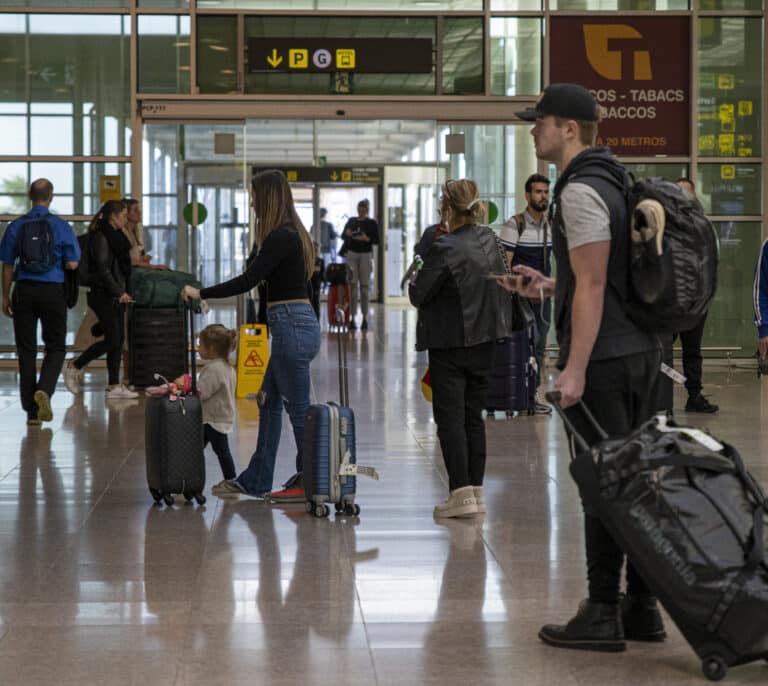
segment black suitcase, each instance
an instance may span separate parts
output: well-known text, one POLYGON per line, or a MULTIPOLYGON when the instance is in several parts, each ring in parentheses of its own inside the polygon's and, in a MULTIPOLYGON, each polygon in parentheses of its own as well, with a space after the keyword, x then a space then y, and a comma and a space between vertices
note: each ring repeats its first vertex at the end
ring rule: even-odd
POLYGON ((186 313, 184 309, 172 308, 142 308, 131 305, 128 310, 128 376, 132 385, 141 388, 157 384, 153 374, 157 373, 169 379, 173 379, 184 373, 187 363, 185 358, 186 346, 186 313))
MULTIPOLYGON (((188 314, 188 339, 183 348, 188 351, 189 369, 192 379, 192 394, 187 396, 146 397, 145 408, 145 451, 147 480, 150 492, 157 504, 162 500, 170 507, 174 504, 174 494, 182 493, 188 502, 194 498, 200 505, 206 501, 203 491, 205 484, 205 472, 202 409, 196 386, 196 356, 194 344, 194 311, 190 308, 185 310, 188 314)), ((158 373, 158 380, 166 380, 158 373)))
POLYGON ((537 366, 534 350, 534 335, 532 326, 514 332, 510 337, 498 340, 495 347, 494 362, 488 381, 488 389, 485 406, 489 415, 497 411, 512 415, 520 413, 531 415, 535 413, 536 376, 537 366))
POLYGON ((695 428, 678 426, 661 414, 626 437, 610 440, 583 403, 579 407, 602 439, 590 448, 559 407, 559 393, 549 393, 546 398, 556 407, 579 449, 569 468, 585 501, 597 510, 601 519, 701 659, 703 672, 712 681, 725 677, 728 667, 768 658, 768 562, 765 557, 768 501, 756 480, 746 469, 736 449, 695 428))
POLYGON ((303 438, 303 475, 307 512, 321 518, 330 515, 329 503, 333 504, 337 513, 342 512, 348 515, 359 515, 360 507, 355 503, 357 475, 366 475, 378 480, 379 476, 375 469, 358 465, 356 457, 355 417, 353 411, 348 405, 348 388, 347 361, 345 340, 347 335, 343 325, 345 314, 343 308, 337 308, 337 317, 339 369, 340 404, 333 402, 311 405, 306 411, 303 438))

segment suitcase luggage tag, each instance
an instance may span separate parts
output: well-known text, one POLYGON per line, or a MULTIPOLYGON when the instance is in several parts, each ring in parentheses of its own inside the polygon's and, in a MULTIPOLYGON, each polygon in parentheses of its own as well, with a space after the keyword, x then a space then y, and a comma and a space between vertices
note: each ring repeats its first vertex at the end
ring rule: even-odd
POLYGON ((351 451, 347 449, 348 418, 344 417, 340 419, 340 461, 338 474, 339 480, 342 485, 346 484, 346 477, 351 476, 367 476, 375 480, 379 480, 379 474, 375 468, 351 463, 351 451))

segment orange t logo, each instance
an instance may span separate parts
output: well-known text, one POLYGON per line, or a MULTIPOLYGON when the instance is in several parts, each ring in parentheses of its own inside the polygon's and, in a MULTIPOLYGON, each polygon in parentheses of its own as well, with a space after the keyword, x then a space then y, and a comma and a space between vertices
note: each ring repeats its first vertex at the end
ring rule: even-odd
MULTIPOLYGON (((624 39, 636 40, 644 37, 633 27, 627 25, 601 24, 584 24, 584 31, 586 54, 589 64, 595 71, 606 79, 618 81, 622 79, 622 50, 609 50, 609 40, 624 39)), ((633 79, 638 80, 652 80, 650 52, 646 50, 633 50, 632 54, 633 58, 633 79)))

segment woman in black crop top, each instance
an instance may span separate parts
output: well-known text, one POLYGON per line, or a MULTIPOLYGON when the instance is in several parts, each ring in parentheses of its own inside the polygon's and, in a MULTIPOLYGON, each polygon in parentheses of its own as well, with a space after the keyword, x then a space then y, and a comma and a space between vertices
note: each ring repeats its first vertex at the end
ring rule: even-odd
POLYGON ((315 254, 311 239, 296 212, 287 179, 281 171, 272 170, 259 173, 252 181, 251 202, 255 212, 258 252, 243 274, 227 282, 199 290, 187 285, 182 292, 184 299, 211 299, 222 298, 246 292, 262 282, 266 282, 268 295, 268 323, 272 337, 271 354, 260 393, 261 410, 257 446, 248 466, 236 479, 223 481, 213 487, 212 493, 222 496, 244 494, 283 502, 304 501, 302 470, 302 445, 304 416, 309 404, 310 382, 310 364, 318 352, 320 343, 320 329, 308 296, 309 281, 314 270, 315 254), (286 483, 283 491, 271 493, 276 456, 280 439, 283 403, 289 415, 297 447, 296 474, 286 483))

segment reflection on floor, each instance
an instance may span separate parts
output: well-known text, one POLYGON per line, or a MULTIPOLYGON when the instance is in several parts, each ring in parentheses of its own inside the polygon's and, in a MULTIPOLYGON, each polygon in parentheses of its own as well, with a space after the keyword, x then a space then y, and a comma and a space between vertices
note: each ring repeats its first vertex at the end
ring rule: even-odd
MULTIPOLYGON (((425 357, 414 354, 414 313, 392 308, 376 312, 371 333, 351 336, 351 397, 358 416, 360 460, 380 469, 381 482, 360 481, 361 517, 318 520, 304 514, 302 505, 281 509, 248 499, 228 504, 210 496, 206 506, 153 507, 144 479, 142 402, 104 403, 102 370, 87 379, 86 395, 76 399, 61 386, 53 399, 55 420, 43 430, 23 427, 14 373, 0 372, 0 682, 3 686, 92 685, 417 684, 621 685, 702 684, 699 661, 674 629, 666 645, 632 645, 625 655, 605 655, 556 650, 540 644, 535 635, 542 622, 568 618, 585 591, 580 506, 568 474, 561 427, 556 420, 541 416, 489 423, 488 512, 484 519, 436 524, 431 507, 446 493, 431 411, 418 390, 425 357)), ((715 417, 694 419, 738 446, 762 483, 768 482, 762 447, 768 437, 759 383, 752 372, 707 371, 707 387, 723 410, 715 417)), ((313 372, 314 393, 322 400, 337 397, 336 348, 326 333, 313 372)), ((244 465, 256 441, 257 415, 254 401, 240 401, 235 453, 244 465)), ((730 670, 733 683, 767 683, 768 666, 760 664, 730 670)), ((295 445, 284 432, 276 483, 290 474, 295 445)), ((208 455, 209 486, 220 478, 215 457, 208 455)))

